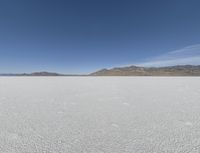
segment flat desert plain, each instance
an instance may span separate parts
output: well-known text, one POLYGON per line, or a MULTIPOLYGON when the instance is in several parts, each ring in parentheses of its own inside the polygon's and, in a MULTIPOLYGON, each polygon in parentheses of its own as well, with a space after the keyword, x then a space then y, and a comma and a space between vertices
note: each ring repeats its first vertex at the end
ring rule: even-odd
POLYGON ((200 153, 200 77, 0 77, 0 153, 200 153))

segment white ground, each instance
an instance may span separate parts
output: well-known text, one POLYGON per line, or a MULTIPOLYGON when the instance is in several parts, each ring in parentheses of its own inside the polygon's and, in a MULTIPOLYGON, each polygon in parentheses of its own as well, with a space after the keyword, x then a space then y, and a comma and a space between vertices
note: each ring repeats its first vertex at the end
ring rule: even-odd
POLYGON ((0 153, 180 153, 200 153, 200 77, 0 77, 0 153))

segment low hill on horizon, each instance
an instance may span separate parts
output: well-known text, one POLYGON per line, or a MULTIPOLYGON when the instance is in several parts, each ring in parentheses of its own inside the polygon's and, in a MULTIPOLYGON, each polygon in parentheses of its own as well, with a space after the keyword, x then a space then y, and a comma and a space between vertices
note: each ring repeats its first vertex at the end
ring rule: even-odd
POLYGON ((145 67, 135 66, 119 67, 108 69, 102 69, 93 73, 89 74, 92 76, 200 76, 200 65, 178 65, 174 66, 158 67, 145 67))
POLYGON ((10 73, 0 74, 0 76, 64 76, 64 74, 54 73, 56 72, 51 72, 41 71, 43 72, 39 72, 27 73, 10 73))
POLYGON ((134 66, 121 67, 117 67, 109 69, 102 69, 98 71, 88 74, 63 74, 52 72, 45 72, 47 71, 28 73, 4 73, 0 74, 0 76, 200 76, 200 65, 178 65, 174 66, 158 67, 144 67, 136 66, 132 65, 134 66))
POLYGON ((42 71, 40 72, 26 73, 1 73, 0 76, 85 76, 87 75, 75 74, 64 74, 53 72, 42 71))

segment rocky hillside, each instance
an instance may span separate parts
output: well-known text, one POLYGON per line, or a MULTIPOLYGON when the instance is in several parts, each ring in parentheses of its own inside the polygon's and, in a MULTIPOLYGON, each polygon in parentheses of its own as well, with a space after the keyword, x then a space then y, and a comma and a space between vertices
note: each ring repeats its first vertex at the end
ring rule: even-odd
POLYGON ((179 65, 177 66, 159 67, 142 67, 134 66, 124 67, 120 67, 109 69, 103 69, 96 72, 89 74, 92 76, 200 76, 200 64, 199 66, 187 65, 179 65))

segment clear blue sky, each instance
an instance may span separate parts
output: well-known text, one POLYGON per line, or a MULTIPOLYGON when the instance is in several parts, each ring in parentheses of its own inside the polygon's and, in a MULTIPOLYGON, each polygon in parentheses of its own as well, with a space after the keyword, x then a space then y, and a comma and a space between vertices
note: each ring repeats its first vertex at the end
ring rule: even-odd
MULTIPOLYGON (((87 73, 101 68, 128 65, 132 64, 145 65, 152 65, 159 66, 159 61, 170 61, 173 57, 173 61, 177 61, 175 57, 182 61, 182 64, 200 64, 200 0, 0 0, 0 73, 14 72, 53 71, 64 73, 87 73), (180 54, 173 56, 174 51, 180 54), (185 56, 180 57, 184 52, 185 56)), ((178 63, 170 63, 165 62, 160 65, 180 64, 178 63)))

